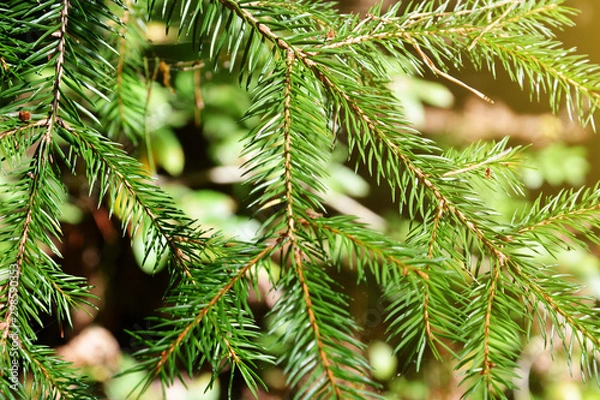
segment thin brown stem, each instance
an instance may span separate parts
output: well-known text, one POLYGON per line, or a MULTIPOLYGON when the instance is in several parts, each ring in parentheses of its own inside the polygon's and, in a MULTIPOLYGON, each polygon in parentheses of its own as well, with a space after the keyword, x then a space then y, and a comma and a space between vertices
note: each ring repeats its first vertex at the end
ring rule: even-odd
POLYGON ((472 164, 460 169, 446 172, 441 176, 448 177, 458 175, 472 171, 480 168, 495 162, 501 159, 512 152, 514 150, 511 148, 509 148, 500 153, 494 155, 478 163, 472 164))
POLYGON ((504 6, 510 4, 513 6, 518 3, 522 3, 523 0, 504 0, 485 6, 479 6, 475 8, 457 11, 441 12, 412 13, 408 16, 407 21, 413 21, 412 25, 419 22, 424 19, 431 19, 447 17, 451 16, 454 18, 458 16, 468 15, 485 11, 490 11, 504 6))
POLYGON ((490 340, 492 320, 493 305, 494 303, 500 276, 500 271, 504 266, 501 260, 498 265, 493 267, 491 285, 489 291, 484 323, 484 340, 483 347, 484 351, 483 360, 483 364, 481 374, 487 377, 489 377, 491 370, 494 366, 494 364, 491 360, 490 355, 490 340))
POLYGON ((70 5, 68 0, 63 0, 62 5, 60 26, 57 35, 58 39, 54 81, 52 93, 53 99, 48 119, 46 137, 42 140, 49 141, 55 124, 59 118, 59 112, 61 96, 60 85, 61 87, 64 70, 65 55, 66 49, 65 50, 67 36, 68 14, 70 5))
POLYGON ((123 17, 121 18, 122 26, 120 31, 119 52, 118 50, 119 58, 116 70, 116 84, 115 91, 117 99, 119 114, 122 121, 126 120, 125 112, 125 108, 122 96, 123 76, 125 65, 125 57, 127 45, 127 37, 126 37, 132 4, 131 5, 131 0, 127 0, 125 6, 123 17))
POLYGON ((429 259, 433 257, 435 242, 437 238, 437 234, 441 220, 443 217, 445 210, 445 201, 441 200, 438 204, 438 211, 433 221, 434 225, 432 230, 428 248, 428 253, 429 259))
POLYGON ((425 64, 430 68, 432 72, 466 89, 474 94, 478 97, 484 100, 493 104, 495 102, 486 95, 474 88, 470 86, 458 79, 450 75, 439 69, 431 59, 422 51, 420 47, 416 42, 412 41, 411 43, 414 48, 421 57, 425 64))
POLYGON ((328 381, 329 381, 335 392, 335 398, 341 400, 343 399, 341 389, 336 377, 332 369, 332 366, 326 351, 319 325, 315 314, 310 291, 305 277, 301 250, 295 245, 293 245, 294 261, 296 272, 302 288, 306 310, 309 320, 310 325, 314 335, 318 350, 319 357, 323 366, 328 381))

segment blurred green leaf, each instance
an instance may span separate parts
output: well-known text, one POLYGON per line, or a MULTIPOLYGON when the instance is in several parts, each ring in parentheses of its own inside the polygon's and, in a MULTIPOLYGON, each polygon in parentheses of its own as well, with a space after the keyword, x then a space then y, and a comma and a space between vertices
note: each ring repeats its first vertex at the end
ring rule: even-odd
POLYGON ((584 146, 571 146, 561 143, 553 143, 537 152, 530 154, 526 163, 526 167, 522 171, 523 180, 528 188, 533 189, 539 189, 545 181, 552 186, 558 186, 562 184, 578 187, 584 184, 587 174, 590 169, 590 164, 586 157, 588 152, 584 146))
POLYGON ((172 176, 179 176, 183 171, 185 163, 185 157, 183 149, 180 142, 175 134, 169 129, 161 129, 154 132, 151 137, 153 154, 154 154, 155 162, 159 165, 172 176))

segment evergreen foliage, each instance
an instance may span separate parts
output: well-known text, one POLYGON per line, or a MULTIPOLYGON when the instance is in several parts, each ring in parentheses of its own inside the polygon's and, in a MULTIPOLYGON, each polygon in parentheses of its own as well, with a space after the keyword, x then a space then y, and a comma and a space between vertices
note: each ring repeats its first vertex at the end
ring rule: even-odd
POLYGON ((535 99, 546 93, 553 111, 564 109, 583 125, 593 125, 600 103, 600 69, 558 42, 553 30, 571 25, 572 10, 560 0, 434 0, 395 4, 385 11, 377 5, 364 16, 339 14, 332 4, 305 0, 232 0, 131 2, 90 0, 9 0, 0 5, 0 150, 2 158, 0 218, 0 394, 14 398, 99 399, 74 369, 36 341, 43 314, 69 326, 73 309, 91 304, 86 280, 63 273, 56 243, 61 240, 60 199, 64 196, 63 171, 88 177, 90 192, 110 209, 128 236, 143 235, 146 252, 166 258, 171 281, 162 306, 146 329, 132 333, 143 347, 136 355, 146 376, 144 389, 156 378, 166 385, 209 364, 215 377, 227 369, 243 377, 254 394, 263 384, 256 368, 265 363, 281 363, 297 399, 377 399, 378 383, 372 378, 346 298, 329 272, 349 262, 362 283, 372 277, 383 289, 387 302, 388 337, 419 366, 426 351, 455 364, 468 398, 503 398, 515 384, 515 367, 533 324, 558 335, 572 364, 579 364, 585 377, 599 381, 600 319, 593 299, 581 296, 581 287, 531 256, 530 248, 551 254, 558 248, 598 241, 600 187, 584 188, 537 200, 532 208, 512 217, 501 215, 477 195, 481 188, 522 192, 516 170, 521 149, 509 146, 508 141, 475 144, 463 151, 442 149, 413 129, 403 115, 402 106, 387 88, 390 68, 416 77, 427 70, 482 97, 487 97, 451 76, 449 71, 471 65, 494 74, 501 68, 535 99), (190 41, 208 68, 228 68, 254 96, 245 118, 260 121, 244 140, 245 182, 251 190, 251 209, 267 217, 253 242, 234 240, 202 227, 184 214, 147 171, 118 141, 148 146, 146 120, 149 90, 145 80, 143 21, 161 19, 185 41, 190 41), (351 216, 328 216, 324 201, 328 162, 340 140, 347 141, 357 169, 364 169, 389 186, 399 209, 415 222, 403 243, 372 230, 351 216), (248 299, 260 268, 268 271, 279 296, 271 315, 290 350, 276 358, 264 347, 248 299), (16 362, 20 381, 12 381, 11 367, 16 362))

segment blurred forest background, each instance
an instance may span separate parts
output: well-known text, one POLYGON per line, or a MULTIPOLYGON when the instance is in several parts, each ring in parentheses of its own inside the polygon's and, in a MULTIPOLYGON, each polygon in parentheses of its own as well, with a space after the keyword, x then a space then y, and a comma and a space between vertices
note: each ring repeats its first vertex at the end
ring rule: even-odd
MULTIPOLYGON (((199 63, 191 43, 176 42, 176 31, 165 33, 165 26, 155 22, 143 26, 140 42, 146 57, 145 78, 139 81, 139 97, 147 109, 145 137, 137 143, 126 139, 123 144, 141 159, 185 211, 205 225, 241 239, 251 239, 265 216, 252 214, 245 199, 249 188, 240 185, 241 139, 255 122, 241 119, 250 102, 249 95, 226 69, 227 59, 219 60, 216 73, 208 60, 199 63)), ((435 139, 442 147, 465 147, 478 140, 500 141, 509 136, 511 144, 530 145, 521 173, 529 193, 527 198, 511 197, 491 192, 488 198, 509 216, 542 193, 551 194, 562 188, 596 184, 600 177, 600 136, 571 122, 567 115, 552 116, 545 100, 532 100, 505 76, 465 70, 455 76, 495 100, 495 104, 486 103, 464 89, 431 74, 419 79, 396 75, 390 86, 405 105, 405 112, 419 130, 435 139)), ((144 319, 158 307, 167 284, 167 274, 152 268, 155 260, 151 254, 144 266, 141 241, 134 238, 133 248, 121 231, 119 222, 109 218, 107 209, 90 198, 82 177, 67 177, 71 196, 64 199, 63 242, 59 244, 66 273, 87 277, 95 289, 97 310, 74 315, 74 330, 65 330, 50 321, 40 334, 42 343, 58 347, 58 353, 82 367, 110 399, 124 399, 139 378, 135 374, 113 379, 112 375, 136 362, 128 355, 137 349, 126 331, 144 328, 144 319)), ((427 359, 420 372, 403 361, 402 354, 391 355, 392 346, 381 341, 386 328, 383 300, 377 287, 356 286, 352 270, 346 270, 337 277, 354 300, 351 311, 363 329, 361 339, 370 344, 368 355, 376 378, 383 384, 382 395, 390 399, 459 399, 461 392, 451 367, 427 359)), ((340 150, 336 162, 329 167, 332 191, 325 197, 331 214, 356 214, 365 222, 400 239, 407 233, 408 222, 389 199, 389 188, 379 187, 366 175, 357 175, 346 164, 347 154, 340 150)), ((553 356, 544 349, 542 338, 532 339, 519 363, 520 389, 510 395, 516 400, 535 399, 559 400, 600 399, 600 390, 593 384, 581 384, 579 376, 572 376, 558 349, 553 356)), ((580 11, 574 19, 577 26, 557 34, 567 47, 577 47, 580 54, 588 54, 592 62, 600 65, 600 45, 597 26, 600 21, 599 0, 571 0, 566 3, 580 11)), ((557 253, 559 273, 572 274, 588 284, 590 293, 600 300, 600 247, 557 253)), ((219 399, 227 395, 227 378, 204 391, 211 374, 207 373, 190 379, 186 388, 180 382, 168 390, 168 399, 219 399)), ((282 370, 271 366, 259 372, 271 390, 260 394, 261 399, 284 399, 288 395, 282 370)), ((263 281, 254 302, 256 317, 267 331, 270 321, 265 317, 273 303, 267 279, 263 281)), ((370 0, 346 0, 339 6, 343 12, 367 12, 370 0)), ((234 382, 234 398, 251 398, 251 394, 234 382)), ((153 386, 142 398, 148 400, 160 398, 160 389, 153 386)))

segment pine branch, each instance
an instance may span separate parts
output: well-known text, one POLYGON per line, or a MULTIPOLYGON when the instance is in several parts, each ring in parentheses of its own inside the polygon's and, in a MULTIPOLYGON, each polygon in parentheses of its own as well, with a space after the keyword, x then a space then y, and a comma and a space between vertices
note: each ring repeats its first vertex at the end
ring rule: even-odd
MULTIPOLYGON (((446 152, 446 158, 453 160, 456 169, 447 172, 442 176, 446 177, 465 174, 486 175, 490 175, 485 171, 488 169, 505 167, 506 173, 515 176, 515 166, 520 165, 518 156, 522 149, 520 146, 514 147, 508 147, 509 138, 505 138, 497 143, 490 143, 480 142, 472 144, 465 149, 459 152, 452 148, 446 152)), ((516 178, 509 179, 516 182, 516 178)))
POLYGON ((145 131, 145 105, 143 80, 141 76, 142 66, 142 52, 144 48, 144 42, 141 23, 142 13, 128 0, 125 5, 121 19, 119 35, 115 35, 117 52, 116 71, 114 82, 114 88, 102 110, 104 128, 102 130, 109 138, 117 138, 123 134, 136 145, 143 136, 145 131))
POLYGON ((325 191, 321 178, 325 173, 326 158, 331 150, 328 137, 326 116, 314 101, 320 97, 317 87, 302 87, 303 69, 297 66, 294 54, 290 51, 287 55, 285 70, 282 69, 259 82, 260 87, 269 87, 268 92, 261 91, 261 98, 257 100, 248 112, 247 117, 269 110, 261 116, 264 122, 258 125, 255 131, 251 131, 244 154, 250 156, 250 162, 244 166, 254 185, 253 194, 259 195, 254 203, 264 210, 277 205, 281 202, 285 202, 286 224, 288 231, 293 230, 293 225, 298 213, 308 209, 323 209, 322 202, 316 193, 325 191), (284 179, 278 180, 279 175, 284 179), (314 134, 318 139, 314 141, 314 134), (258 164, 255 160, 262 160, 258 164))
POLYGON ((502 273, 505 265, 492 265, 488 275, 480 278, 483 282, 469 289, 472 297, 470 305, 466 311, 468 318, 462 329, 467 340, 457 369, 464 370, 464 377, 462 382, 470 385, 463 396, 468 397, 479 395, 495 398, 505 398, 504 389, 514 387, 513 381, 515 377, 516 361, 519 353, 521 340, 519 333, 521 328, 513 321, 524 314, 523 306, 511 296, 516 295, 514 286, 508 282, 502 273))
POLYGON ((172 199, 153 185, 150 178, 137 161, 126 155, 118 146, 91 130, 79 132, 71 129, 61 130, 64 138, 72 144, 86 164, 86 172, 92 188, 98 180, 98 197, 114 199, 110 206, 111 214, 116 211, 121 218, 123 229, 129 229, 132 237, 139 231, 145 236, 146 252, 154 251, 159 260, 168 249, 174 265, 187 276, 191 277, 190 266, 197 262, 203 251, 204 244, 209 242, 210 238, 201 238, 208 233, 192 227, 192 221, 175 206, 172 199))
MULTIPOLYGON (((356 118, 347 128, 348 132, 366 132, 374 134, 374 138, 364 142, 365 135, 361 137, 362 143, 356 147, 360 148, 362 160, 370 166, 372 157, 380 167, 387 160, 400 160, 404 165, 408 174, 401 178, 386 177, 393 187, 405 187, 411 175, 421 182, 437 201, 434 223, 434 235, 430 243, 430 251, 432 255, 437 230, 444 215, 448 213, 474 237, 481 244, 481 248, 498 260, 500 270, 505 268, 508 257, 502 250, 503 245, 493 230, 488 227, 492 225, 487 219, 485 211, 477 216, 465 211, 474 208, 483 208, 482 203, 471 195, 459 197, 473 199, 466 202, 462 201, 458 202, 459 194, 463 190, 468 191, 467 187, 457 190, 442 179, 447 174, 452 174, 452 171, 445 171, 445 167, 440 164, 414 164, 419 158, 413 152, 406 154, 407 150, 414 146, 422 150, 427 148, 426 144, 417 145, 409 141, 403 146, 389 138, 393 133, 386 131, 391 127, 407 126, 402 119, 391 119, 388 112, 384 121, 382 111, 365 108, 365 104, 376 103, 378 99, 374 95, 365 93, 363 88, 354 86, 351 82, 345 81, 346 87, 340 86, 340 76, 345 76, 346 72, 340 71, 343 67, 331 64, 321 66, 311 58, 312 54, 300 49, 293 49, 288 42, 276 36, 272 31, 255 21, 256 28, 281 49, 294 54, 311 71, 333 98, 340 102, 340 108, 346 110, 346 115, 356 118), (370 154, 362 151, 370 146, 375 149, 370 154), (347 93, 361 93, 354 98, 347 93), (436 175, 427 172, 435 170, 439 179, 435 179, 436 175), (339 76, 332 75, 331 66, 339 76), (388 153, 382 153, 382 148, 387 149, 388 153), (379 146, 378 142, 383 143, 383 147, 379 146), (364 101, 371 96, 371 100, 364 101)), ((492 390, 496 380, 505 381, 510 374, 504 368, 502 375, 491 370, 489 323, 494 302, 495 284, 491 288, 485 320, 489 322, 484 325, 484 375, 489 380, 485 390, 492 390)), ((388 167, 381 168, 377 171, 384 176, 392 171, 400 177, 399 168, 393 161, 389 161, 388 167)), ((422 194, 411 193, 405 201, 409 204, 423 204, 422 194)), ((492 28, 482 28, 471 44, 481 42, 485 36, 491 32, 492 28)), ((501 25, 500 21, 508 16, 514 7, 514 3, 510 9, 502 11, 501 17, 492 25, 497 27, 501 25)), ((406 140, 407 136, 394 136, 394 140, 401 139, 406 140)), ((428 212, 421 209, 421 215, 427 216, 428 212)), ((462 182, 454 180, 452 186, 457 184, 462 182)), ((438 153, 433 147, 429 152, 438 153)), ((413 38, 409 35, 407 39, 412 42, 413 38)), ((433 155, 428 162, 435 160, 433 155)), ((438 55, 435 60, 441 61, 438 55)), ((424 55, 424 61, 429 59, 424 55)))
MULTIPOLYGON (((72 370, 37 344, 33 323, 41 324, 40 314, 51 314, 70 323, 71 308, 88 305, 89 289, 82 279, 64 274, 54 258, 60 257, 55 241, 61 237, 59 203, 64 191, 60 174, 63 163, 74 174, 82 161, 92 191, 120 219, 123 232, 144 237, 146 254, 168 255, 171 283, 163 306, 149 328, 133 335, 147 347, 137 353, 142 362, 133 371, 145 370, 144 390, 157 378, 165 387, 209 364, 215 381, 226 368, 239 373, 255 396, 259 396, 258 366, 273 359, 257 342, 259 333, 248 302, 249 289, 257 286, 257 268, 267 269, 281 295, 270 315, 277 321, 271 332, 287 350, 280 358, 296 398, 378 398, 370 372, 345 295, 328 274, 328 267, 355 269, 360 284, 372 274, 387 300, 388 337, 399 340, 395 350, 420 365, 427 349, 440 359, 443 351, 457 360, 467 388, 464 396, 506 397, 506 389, 513 387, 519 353, 536 319, 550 345, 553 339, 544 329, 555 329, 571 364, 574 345, 580 346, 583 373, 597 378, 600 324, 590 299, 580 296, 580 286, 569 283, 528 254, 531 246, 539 243, 548 253, 574 244, 597 243, 598 187, 563 192, 543 203, 540 197, 531 208, 508 223, 476 193, 479 189, 524 192, 515 170, 521 148, 510 148, 507 140, 489 144, 475 144, 462 152, 445 151, 413 130, 402 112, 402 104, 388 91, 390 55, 410 77, 428 70, 486 100, 488 96, 450 74, 450 67, 463 68, 465 59, 496 74, 496 62, 535 97, 547 91, 553 112, 562 105, 585 126, 600 108, 600 69, 557 42, 552 29, 570 25, 572 12, 561 0, 437 1, 413 2, 403 12, 399 3, 384 13, 378 4, 364 17, 338 15, 332 5, 309 1, 164 1, 158 12, 170 27, 178 24, 179 38, 191 37, 198 53, 218 69, 224 59, 246 87, 252 87, 253 104, 244 118, 258 122, 245 138, 246 180, 251 187, 252 207, 267 216, 254 243, 227 241, 218 233, 198 227, 156 183, 141 165, 110 139, 123 133, 134 143, 145 134, 145 115, 150 93, 140 83, 143 40, 132 16, 144 14, 129 2, 114 2, 124 10, 120 22, 100 0, 30 1, 0 4, 0 147, 3 176, 0 210, 1 265, 12 265, 0 282, 1 363, 5 371, 13 358, 11 338, 17 326, 23 334, 18 350, 24 359, 23 372, 32 374, 32 393, 25 390, 26 381, 15 390, 5 373, 0 386, 14 394, 56 398, 95 398, 72 370), (358 225, 355 218, 322 216, 327 170, 338 137, 348 141, 351 155, 379 181, 385 181, 412 222, 412 230, 402 243, 358 225), (274 274, 273 262, 278 261, 282 273, 274 274)), ((147 2, 147 15, 154 17, 155 0, 147 2)))
POLYGON ((404 247, 375 231, 368 229, 353 218, 349 217, 331 217, 333 218, 301 219, 300 224, 311 227, 314 231, 315 239, 324 242, 322 246, 323 251, 328 251, 329 256, 335 261, 335 265, 341 265, 346 261, 352 269, 355 265, 360 279, 364 277, 366 268, 373 273, 378 283, 383 286, 393 283, 410 274, 421 280, 428 280, 430 275, 418 264, 427 264, 432 261, 425 258, 416 251, 404 247))
POLYGON ((288 325, 280 339, 282 343, 289 343, 293 348, 284 355, 286 363, 285 371, 290 385, 299 387, 294 398, 311 399, 352 399, 379 398, 367 389, 375 385, 368 377, 368 366, 365 360, 356 352, 362 350, 363 345, 351 336, 356 327, 349 324, 350 319, 346 310, 347 306, 338 294, 327 290, 327 286, 334 284, 318 265, 322 262, 318 253, 297 243, 291 242, 288 254, 290 269, 282 278, 279 285, 282 295, 272 312, 277 323, 272 329, 274 333, 280 326, 288 325))
MULTIPOLYGON (((600 102, 600 87, 590 82, 596 82, 600 75, 600 67, 587 62, 584 57, 574 54, 574 49, 564 50, 559 42, 545 40, 540 36, 523 37, 523 42, 516 48, 514 43, 500 38, 486 39, 480 39, 479 45, 485 48, 479 53, 490 61, 495 54, 502 63, 513 81, 518 82, 523 88, 526 77, 532 94, 539 98, 540 91, 548 94, 550 104, 554 112, 558 112, 559 106, 563 101, 570 118, 579 120, 583 125, 594 124, 594 115, 600 102), (520 46, 526 45, 526 51, 520 46)), ((475 63, 481 62, 476 58, 475 63)))
POLYGON ((445 297, 461 286, 459 279, 444 268, 431 268, 440 260, 431 260, 403 247, 380 234, 367 229, 351 219, 343 218, 301 220, 302 225, 310 225, 314 230, 315 239, 324 242, 322 248, 337 266, 345 262, 351 267, 356 266, 359 280, 364 279, 366 269, 368 268, 391 301, 387 318, 391 323, 388 333, 402 339, 395 349, 409 359, 416 359, 417 368, 420 364, 425 350, 429 345, 437 356, 441 357, 437 349, 439 345, 452 352, 444 340, 461 341, 458 326, 454 321, 462 319, 456 315, 456 306, 461 303, 459 299, 445 297), (453 289, 444 291, 442 288, 453 289), (414 343, 416 337, 420 338, 414 343), (403 351, 408 348, 413 350, 403 351))
POLYGON ((506 231, 506 240, 511 241, 516 239, 525 240, 543 245, 548 250, 559 248, 567 248, 574 244, 586 247, 586 242, 579 238, 581 234, 589 243, 598 243, 596 232, 600 227, 597 216, 600 205, 599 195, 600 189, 597 183, 592 189, 583 187, 577 190, 564 190, 555 196, 547 198, 543 201, 542 196, 538 197, 529 210, 522 215, 514 218, 517 222, 511 231, 506 231))
MULTIPOLYGON (((322 293, 306 276, 305 268, 311 268, 302 264, 304 240, 302 229, 306 209, 321 208, 320 201, 313 193, 323 186, 315 178, 323 174, 325 152, 327 148, 325 115, 315 107, 314 99, 319 97, 318 92, 306 91, 306 86, 300 89, 304 71, 302 65, 297 66, 294 52, 289 48, 280 73, 275 73, 259 83, 259 87, 269 87, 273 94, 282 93, 282 98, 275 96, 271 98, 262 91, 263 96, 250 111, 249 115, 264 109, 270 112, 262 118, 267 123, 259 125, 246 152, 255 154, 253 159, 266 159, 260 155, 265 152, 272 161, 270 165, 250 163, 249 170, 256 187, 268 195, 257 198, 257 202, 264 208, 276 205, 271 199, 280 199, 284 204, 281 221, 272 228, 271 232, 281 231, 277 241, 290 244, 283 251, 282 258, 296 264, 295 273, 287 271, 282 278, 287 284, 284 290, 291 290, 304 301, 312 333, 309 342, 320 350, 314 355, 315 369, 311 371, 296 363, 300 360, 293 357, 287 359, 288 380, 292 386, 299 384, 300 380, 307 379, 307 383, 299 386, 297 398, 320 398, 324 396, 343 398, 367 395, 361 390, 348 388, 342 381, 349 380, 362 386, 373 383, 356 372, 350 372, 362 364, 361 370, 366 367, 362 358, 349 352, 343 346, 349 343, 353 348, 357 344, 351 337, 332 333, 342 328, 338 326, 342 321, 321 320, 323 311, 313 305, 317 293, 322 293), (347 354, 345 359, 339 359, 330 352, 347 354), (321 138, 319 142, 310 142, 315 132, 321 138), (338 368, 337 364, 343 364, 349 371, 338 368), (334 324, 338 328, 333 330, 327 324, 334 324), (328 343, 334 337, 337 344, 328 343), (278 176, 282 176, 283 180, 274 180, 278 176)), ((294 353, 301 356, 304 343, 293 340, 294 353)), ((326 309, 334 306, 322 304, 326 309)))
MULTIPOLYGON (((64 0, 61 7, 53 7, 53 11, 44 15, 48 20, 57 19, 56 31, 53 35, 54 56, 50 60, 54 72, 51 80, 40 80, 16 84, 2 94, 8 98, 20 95, 20 100, 9 104, 4 110, 17 114, 25 125, 16 126, 9 121, 2 135, 4 152, 17 168, 9 173, 14 176, 23 175, 9 190, 22 198, 2 205, 3 224, 1 234, 8 243, 15 242, 15 250, 3 255, 3 260, 14 266, 15 285, 11 283, 11 299, 22 298, 17 307, 4 307, 3 314, 2 346, 4 357, 8 355, 8 336, 18 327, 20 343, 30 343, 36 339, 31 323, 35 321, 41 325, 40 313, 52 314, 55 308, 58 322, 70 319, 71 307, 91 304, 86 301, 89 289, 81 280, 59 272, 59 268, 45 251, 59 254, 50 238, 60 236, 57 190, 60 186, 56 175, 54 161, 58 155, 74 167, 73 155, 66 156, 55 142, 58 135, 76 148, 87 162, 91 180, 97 179, 95 173, 101 173, 101 197, 108 191, 106 179, 130 189, 134 201, 141 199, 142 210, 156 219, 157 211, 169 210, 167 197, 144 195, 153 191, 154 187, 137 183, 136 179, 145 180, 138 165, 114 149, 114 145, 99 139, 86 130, 78 131, 84 124, 81 113, 95 122, 93 113, 64 93, 67 87, 84 101, 92 103, 85 89, 101 96, 102 69, 95 68, 94 61, 105 62, 100 55, 83 60, 81 54, 99 49, 93 41, 97 35, 82 36, 90 24, 100 28, 107 27, 99 18, 111 17, 101 3, 89 2, 84 10, 79 3, 64 0), (18 111, 23 104, 36 104, 47 111, 47 117, 30 121, 30 112, 18 111), (34 148, 34 157, 29 161, 23 156, 30 148, 34 148), (21 139, 11 140, 22 132, 27 132, 21 139), (18 311, 20 318, 18 325, 15 316, 18 311), (23 298, 33 299, 29 305, 23 298), (75 68, 73 60, 79 60, 75 68), (25 161, 25 168, 19 165, 25 161)), ((66 392, 73 384, 74 372, 60 372, 59 364, 52 363, 52 367, 45 367, 45 371, 34 375, 34 390, 39 385, 43 398, 71 398, 66 392), (53 383, 49 368, 61 378, 53 383)), ((139 224, 140 208, 126 200, 118 203, 124 213, 124 226, 133 219, 139 224)), ((34 372, 52 360, 45 352, 32 352, 31 366, 34 372)), ((187 239, 194 236, 170 225, 169 235, 178 232, 178 239, 187 239)), ((25 47, 33 52, 29 63, 39 61, 40 53, 33 45, 25 47)), ((149 228, 148 248, 157 247, 155 233, 149 228)), ((186 245, 172 246, 181 260, 186 245)), ((19 6, 10 9, 20 18, 26 10, 19 6)), ((164 221, 181 215, 172 212, 164 218, 159 228, 164 229, 164 221)), ((118 186, 110 187, 112 198, 117 198, 118 186)), ((7 63, 9 69, 16 75, 22 71, 7 63)), ((44 3, 35 8, 32 15, 49 5, 44 3)), ((70 390, 75 398, 91 397, 77 395, 78 391, 70 390)), ((7 299, 8 284, 2 291, 7 299)), ((22 345, 24 356, 30 350, 22 345)), ((44 51, 51 48, 45 45, 44 51)))
POLYGON ((386 319, 390 324, 386 333, 400 340, 396 346, 395 351, 405 357, 407 363, 414 361, 418 370, 421 365, 426 349, 430 349, 436 358, 441 359, 440 347, 456 357, 455 352, 451 347, 464 343, 465 339, 460 322, 466 319, 461 309, 464 301, 460 296, 450 295, 457 292, 465 286, 458 274, 449 272, 443 267, 434 265, 430 263, 426 269, 428 280, 417 280, 414 276, 410 276, 400 281, 393 281, 384 287, 384 292, 390 302, 386 309, 387 313, 386 319))
MULTIPOLYGON (((71 307, 87 305, 88 287, 84 286, 82 280, 60 273, 59 268, 46 252, 59 254, 51 238, 60 237, 60 228, 57 218, 59 214, 57 194, 60 187, 53 163, 52 150, 62 111, 61 88, 65 80, 65 56, 70 4, 66 1, 46 17, 58 19, 56 39, 52 44, 56 54, 51 61, 54 71, 52 79, 38 83, 41 87, 23 89, 25 85, 15 86, 18 93, 30 95, 24 99, 37 101, 40 91, 49 91, 48 116, 42 121, 31 124, 22 129, 33 133, 29 138, 4 148, 9 158, 20 160, 11 174, 16 177, 20 175, 16 183, 6 185, 17 196, 15 203, 2 203, 3 224, 0 229, 0 235, 6 243, 15 243, 15 248, 3 254, 2 260, 11 266, 11 286, 5 285, 2 291, 6 299, 10 299, 12 306, 3 308, 3 329, 0 343, 4 361, 9 359, 8 337, 16 331, 19 343, 27 343, 29 347, 36 337, 31 323, 35 321, 41 325, 40 313, 53 314, 54 309, 59 323, 65 320, 69 322, 71 307), (23 154, 34 145, 34 156, 25 162, 23 154), (24 301, 25 296, 33 299, 30 304, 24 301), (35 137, 36 142, 28 141, 35 137)), ((22 128, 11 129, 11 125, 1 133, 4 138, 17 135, 22 128)), ((56 383, 56 390, 65 392, 64 383, 56 383)), ((17 6, 14 11, 19 17, 24 10, 17 6)), ((53 388, 48 398, 54 398, 58 395, 53 388)), ((29 114, 20 114, 22 120, 28 121, 29 114)), ((15 96, 15 91, 9 90, 6 96, 15 96)), ((7 109, 14 110, 16 105, 12 104, 7 109)), ((41 364, 45 360, 35 360, 41 364)), ((21 344, 23 351, 28 349, 21 344)))
MULTIPOLYGON (((249 22, 262 34, 283 50, 293 55, 315 74, 318 79, 325 85, 326 90, 331 91, 334 98, 338 97, 344 102, 349 114, 356 114, 361 121, 357 123, 352 131, 356 131, 358 126, 363 126, 367 129, 375 132, 379 139, 383 141, 387 147, 391 148, 392 154, 389 159, 399 158, 405 163, 409 164, 408 168, 427 188, 431 190, 436 198, 445 202, 454 215, 473 230, 476 235, 483 239, 483 233, 473 222, 469 221, 466 215, 450 204, 427 177, 425 172, 418 167, 413 165, 407 156, 399 153, 397 144, 390 141, 382 132, 377 130, 376 124, 372 121, 377 120, 377 125, 389 127, 394 126, 407 126, 406 121, 393 119, 382 121, 374 118, 358 104, 358 98, 351 99, 347 94, 350 90, 343 92, 318 64, 313 61, 306 52, 297 47, 293 47, 285 40, 275 34, 269 27, 242 9, 235 9, 239 15, 249 22)), ((381 161, 384 157, 378 155, 377 159, 381 161)), ((428 144, 420 144, 426 148, 428 144)), ((228 6, 234 8, 233 4, 228 6)), ((375 112, 380 115, 379 110, 375 112)), ((414 201, 409 199, 411 203, 414 201)))
MULTIPOLYGON (((29 350, 27 345, 23 350, 23 358, 26 363, 25 369, 31 371, 33 377, 29 394, 46 399, 77 399, 92 400, 98 397, 97 392, 86 383, 82 378, 81 373, 72 368, 70 364, 59 358, 53 355, 53 350, 43 346, 33 346, 29 350)), ((15 393, 14 391, 4 393, 15 393)))
MULTIPOLYGON (((539 266, 529 264, 512 270, 511 276, 521 285, 523 297, 537 315, 537 319, 541 327, 545 328, 550 325, 552 334, 556 334, 562 343, 565 354, 570 367, 577 356, 580 361, 580 367, 582 375, 600 382, 600 377, 598 373, 599 360, 597 356, 600 348, 600 320, 598 310, 595 306, 595 300, 581 294, 582 286, 566 281, 564 276, 554 275, 549 268, 540 269, 539 266), (574 350, 580 351, 581 355, 574 354, 574 350), (576 343, 579 348, 574 348, 576 343)), ((552 349, 554 339, 547 331, 542 331, 542 336, 552 349)))
POLYGON ((178 362, 182 363, 191 377, 195 368, 205 362, 211 363, 213 371, 213 380, 227 366, 239 369, 249 387, 256 395, 257 385, 263 383, 254 371, 256 361, 271 362, 271 359, 259 345, 251 342, 256 335, 249 308, 246 301, 247 291, 245 280, 249 273, 275 251, 279 244, 275 244, 249 254, 244 248, 237 254, 228 259, 223 256, 218 262, 193 270, 193 277, 188 283, 177 285, 166 300, 166 306, 159 311, 165 316, 151 320, 153 328, 135 333, 138 340, 152 346, 141 350, 137 354, 141 361, 138 367, 126 372, 147 371, 146 379, 141 384, 144 391, 157 376, 163 383, 172 384, 174 377, 181 377, 178 362))

